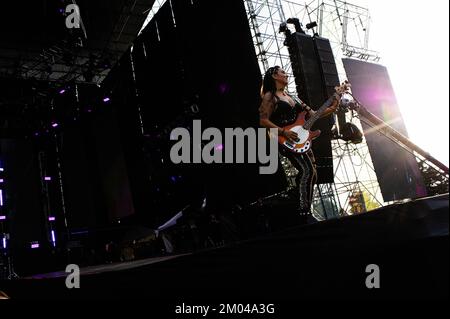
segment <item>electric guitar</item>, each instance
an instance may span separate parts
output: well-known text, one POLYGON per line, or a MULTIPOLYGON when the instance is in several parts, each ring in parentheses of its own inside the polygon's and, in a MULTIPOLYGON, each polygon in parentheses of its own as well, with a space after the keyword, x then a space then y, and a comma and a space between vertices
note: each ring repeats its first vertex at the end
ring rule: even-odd
POLYGON ((308 112, 306 111, 300 113, 297 118, 296 122, 288 126, 282 128, 286 131, 291 131, 297 133, 298 138, 294 143, 285 137, 280 135, 278 138, 279 143, 292 152, 302 154, 308 152, 312 146, 312 141, 320 136, 321 130, 311 131, 312 127, 315 123, 333 103, 335 99, 340 100, 341 96, 348 91, 351 87, 350 83, 346 81, 340 86, 335 88, 336 93, 331 97, 307 120, 306 119, 308 112))

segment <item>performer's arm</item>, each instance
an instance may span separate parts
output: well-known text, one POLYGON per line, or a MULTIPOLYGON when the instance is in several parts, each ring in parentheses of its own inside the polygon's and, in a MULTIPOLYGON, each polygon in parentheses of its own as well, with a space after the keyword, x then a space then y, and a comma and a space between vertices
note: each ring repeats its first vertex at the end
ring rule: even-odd
POLYGON ((328 116, 332 114, 336 111, 339 104, 339 100, 337 99, 335 99, 330 107, 328 107, 320 118, 323 118, 328 116))
POLYGON ((302 111, 306 111, 310 117, 316 113, 315 111, 299 98, 295 96, 291 97, 298 103, 301 105, 302 111))
POLYGON ((269 92, 264 95, 261 105, 259 109, 260 117, 260 124, 261 126, 269 129, 274 128, 278 129, 278 135, 283 136, 293 141, 297 139, 298 135, 294 132, 288 131, 281 128, 274 124, 270 119, 275 107, 274 98, 272 94, 269 92))
MULTIPOLYGON (((327 108, 323 114, 319 117, 322 118, 327 117, 335 112, 339 104, 339 101, 336 97, 333 102, 331 106, 327 108)), ((313 116, 316 112, 310 107, 307 104, 300 100, 300 102, 303 108, 308 112, 309 116, 313 116)))
POLYGON ((274 128, 278 129, 278 133, 281 137, 284 134, 283 129, 279 127, 272 122, 270 121, 270 117, 272 114, 275 106, 274 99, 273 95, 269 92, 267 92, 263 97, 261 105, 259 109, 260 117, 260 124, 261 126, 269 129, 274 128))

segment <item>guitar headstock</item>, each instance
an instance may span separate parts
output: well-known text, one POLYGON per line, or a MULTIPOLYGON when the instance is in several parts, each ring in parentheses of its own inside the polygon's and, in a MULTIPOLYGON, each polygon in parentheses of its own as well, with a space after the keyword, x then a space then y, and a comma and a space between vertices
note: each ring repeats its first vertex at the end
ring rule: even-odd
POLYGON ((348 81, 344 81, 340 86, 335 87, 335 90, 338 95, 341 96, 346 93, 351 89, 351 85, 348 81))

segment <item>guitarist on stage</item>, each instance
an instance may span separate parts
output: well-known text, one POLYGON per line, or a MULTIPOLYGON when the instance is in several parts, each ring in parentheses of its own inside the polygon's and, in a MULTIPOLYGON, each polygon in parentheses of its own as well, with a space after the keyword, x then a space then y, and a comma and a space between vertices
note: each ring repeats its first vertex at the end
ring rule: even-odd
MULTIPOLYGON (((297 98, 286 94, 286 88, 288 84, 288 77, 285 71, 278 66, 275 66, 268 69, 264 77, 262 91, 262 102, 259 109, 260 115, 260 125, 266 128, 277 128, 279 135, 284 137, 291 142, 295 142, 299 136, 296 133, 283 128, 296 122, 298 114, 306 111, 309 116, 313 116, 315 112, 307 105, 297 98)), ((313 193, 313 188, 317 178, 317 174, 314 156, 311 150, 303 154, 291 152, 284 147, 280 145, 279 150, 282 155, 288 158, 291 163, 299 172, 296 179, 300 195, 299 212, 305 221, 311 212, 311 208, 313 193)), ((325 117, 335 112, 339 103, 337 97, 321 116, 325 117)))

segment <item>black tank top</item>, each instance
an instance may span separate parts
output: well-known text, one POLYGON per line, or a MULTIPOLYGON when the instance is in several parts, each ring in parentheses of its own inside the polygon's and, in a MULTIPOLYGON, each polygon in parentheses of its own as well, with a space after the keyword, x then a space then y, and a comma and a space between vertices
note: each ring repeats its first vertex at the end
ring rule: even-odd
POLYGON ((272 121, 276 126, 284 127, 292 124, 296 121, 298 114, 305 110, 297 99, 293 98, 295 105, 294 107, 288 102, 281 100, 278 96, 274 95, 277 101, 275 104, 275 109, 272 114, 270 118, 271 123, 272 121))

